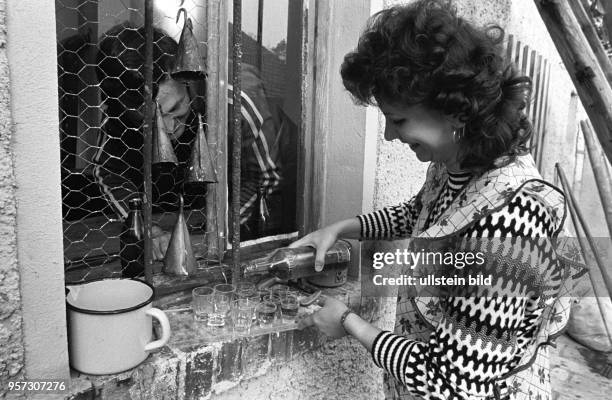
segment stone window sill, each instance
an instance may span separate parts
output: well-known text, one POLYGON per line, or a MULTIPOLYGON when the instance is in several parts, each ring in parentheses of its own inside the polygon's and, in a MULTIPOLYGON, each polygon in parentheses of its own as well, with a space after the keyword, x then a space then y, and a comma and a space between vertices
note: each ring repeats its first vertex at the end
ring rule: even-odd
MULTIPOLYGON (((194 322, 190 310, 179 309, 170 301, 166 308, 172 331, 170 342, 161 350, 152 354, 139 366, 129 371, 115 375, 93 376, 73 372, 70 400, 89 398, 120 398, 120 392, 142 391, 144 398, 197 398, 204 397, 211 393, 219 393, 234 387, 242 381, 265 374, 274 366, 288 362, 306 352, 317 349, 329 339, 312 327, 297 331, 295 323, 284 323, 262 330, 253 330, 251 335, 214 337, 204 336, 194 328, 194 322)), ((366 319, 371 320, 378 304, 374 301, 362 302, 359 281, 350 281, 341 287, 325 289, 324 293, 346 302, 366 319)), ((300 312, 313 312, 318 306, 301 307, 300 312)))

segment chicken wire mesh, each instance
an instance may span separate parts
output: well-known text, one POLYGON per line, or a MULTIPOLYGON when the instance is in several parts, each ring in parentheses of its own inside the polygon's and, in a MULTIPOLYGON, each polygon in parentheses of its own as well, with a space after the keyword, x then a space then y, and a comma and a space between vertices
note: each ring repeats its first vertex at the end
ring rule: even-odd
MULTIPOLYGON (((144 1, 86 1, 56 0, 56 14, 58 41, 58 96, 59 101, 64 244, 66 279, 73 282, 123 275, 119 258, 120 238, 129 209, 128 199, 143 196, 143 131, 145 98, 144 61, 145 52, 144 1)), ((152 165, 152 224, 161 231, 171 232, 176 218, 180 194, 185 198, 185 217, 189 230, 195 238, 192 244, 196 253, 205 257, 205 233, 215 228, 206 225, 206 191, 203 186, 186 184, 186 176, 198 130, 198 113, 206 122, 205 86, 203 82, 182 82, 167 80, 184 22, 174 20, 180 3, 156 1, 153 10, 153 93, 164 129, 175 157, 174 163, 163 160, 152 165)), ((192 23, 194 33, 202 53, 206 51, 204 23, 206 8, 202 1, 183 4, 192 23)), ((210 153, 216 166, 219 151, 210 153)))
MULTIPOLYGON (((144 0, 56 0, 59 101, 65 263, 67 282, 80 282, 105 277, 122 276, 119 249, 130 198, 143 196, 144 46, 144 0)), ((163 121, 153 120, 165 128, 177 165, 152 159, 152 224, 161 231, 171 232, 176 219, 179 193, 185 198, 185 216, 196 258, 211 258, 210 248, 226 239, 224 233, 232 219, 229 210, 231 179, 231 128, 226 128, 231 108, 224 110, 223 102, 232 99, 231 52, 233 36, 231 4, 218 0, 197 0, 175 1, 153 0, 153 96, 163 121), (166 82, 185 20, 176 18, 180 6, 185 9, 208 71, 207 82, 166 82), (198 113, 202 116, 211 157, 219 178, 219 184, 189 187, 185 180, 198 130, 198 113), (227 32, 221 20, 211 27, 211 10, 227 17, 227 32), (226 13, 219 11, 226 6, 230 8, 226 13), (227 53, 218 50, 225 45, 227 53)), ((299 137, 301 124, 302 0, 293 0, 264 4, 263 0, 246 0, 241 39, 243 43, 242 80, 240 220, 241 241, 296 231, 296 183, 299 137), (265 216, 266 227, 261 230, 257 216, 265 216)), ((223 247, 220 243, 213 256, 218 260, 222 256, 223 247)))

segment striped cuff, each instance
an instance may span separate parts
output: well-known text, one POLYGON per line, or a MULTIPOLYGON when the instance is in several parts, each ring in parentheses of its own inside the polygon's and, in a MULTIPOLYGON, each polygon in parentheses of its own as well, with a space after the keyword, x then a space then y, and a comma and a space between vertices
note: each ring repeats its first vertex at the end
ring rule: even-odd
POLYGON ((388 219, 384 209, 378 210, 368 214, 358 215, 357 217, 360 222, 360 233, 362 238, 378 238, 385 237, 390 235, 390 230, 385 223, 388 219))
POLYGON ((399 335, 387 331, 383 331, 375 338, 372 347, 372 356, 374 361, 377 366, 386 370, 397 380, 405 385, 405 376, 406 362, 413 346, 416 342, 399 335))

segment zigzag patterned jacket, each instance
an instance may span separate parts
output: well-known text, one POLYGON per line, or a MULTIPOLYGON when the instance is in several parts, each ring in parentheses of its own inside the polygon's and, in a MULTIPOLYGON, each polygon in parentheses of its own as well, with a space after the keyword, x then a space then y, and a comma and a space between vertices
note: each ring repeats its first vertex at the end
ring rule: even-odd
MULTIPOLYGON (((535 389, 519 389, 520 374, 524 374, 541 352, 541 347, 561 331, 568 319, 571 269, 563 253, 575 251, 557 240, 565 219, 565 201, 563 192, 541 179, 530 155, 517 157, 513 162, 499 160, 498 167, 470 180, 456 194, 446 209, 440 207, 440 197, 447 189, 448 173, 443 165, 430 164, 425 184, 419 193, 407 203, 359 216, 362 239, 398 239, 412 237, 412 249, 422 249, 425 243, 430 250, 481 253, 485 262, 477 268, 458 269, 442 265, 418 265, 412 275, 441 274, 463 277, 476 273, 492 277, 492 284, 439 287, 421 286, 400 289, 395 333, 384 331, 377 336, 372 346, 372 355, 376 364, 386 370, 396 381, 396 397, 410 399, 414 398, 437 399, 537 398, 535 389), (411 330, 415 322, 423 327, 419 335, 411 330)), ((549 385, 537 394, 543 399, 550 395, 549 385)))

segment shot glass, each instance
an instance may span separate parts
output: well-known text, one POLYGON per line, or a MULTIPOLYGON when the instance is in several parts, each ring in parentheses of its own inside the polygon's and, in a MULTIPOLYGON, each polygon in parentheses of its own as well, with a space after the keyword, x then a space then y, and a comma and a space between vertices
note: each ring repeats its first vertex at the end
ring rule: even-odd
POLYGON ((277 310, 277 306, 274 302, 266 301, 262 301, 257 307, 257 318, 260 326, 265 327, 273 324, 275 320, 277 310))
POLYGON ((281 314, 283 322, 294 322, 297 316, 299 308, 298 296, 294 293, 286 293, 281 299, 280 303, 281 307, 281 314))
POLYGON ((254 283, 246 281, 244 281, 236 284, 236 297, 239 298, 247 298, 252 296, 257 293, 257 290, 254 283))
POLYGON ((235 333, 243 334, 246 333, 246 334, 250 333, 251 327, 253 323, 253 317, 255 314, 255 310, 260 301, 256 302, 247 298, 235 300, 233 304, 232 315, 234 329, 235 333))
POLYGON ((208 322, 209 316, 213 311, 213 295, 214 289, 209 287, 197 287, 192 290, 192 297, 193 301, 192 306, 194 314, 194 319, 198 321, 208 322))
POLYGON ((276 308, 276 313, 275 315, 278 320, 280 320, 282 316, 281 315, 281 295, 277 293, 272 293, 263 297, 262 303, 263 302, 269 302, 275 304, 276 308))
POLYGON ((219 284, 214 287, 213 298, 213 311, 209 316, 208 325, 215 327, 224 327, 226 323, 234 300, 235 290, 235 286, 230 284, 219 284))
POLYGON ((268 288, 264 289, 258 289, 257 292, 257 296, 259 297, 260 301, 264 301, 263 300, 265 296, 270 295, 270 289, 268 288))
POLYGON ((289 289, 289 287, 285 285, 276 285, 270 288, 270 293, 274 296, 281 298, 288 293, 289 289))

